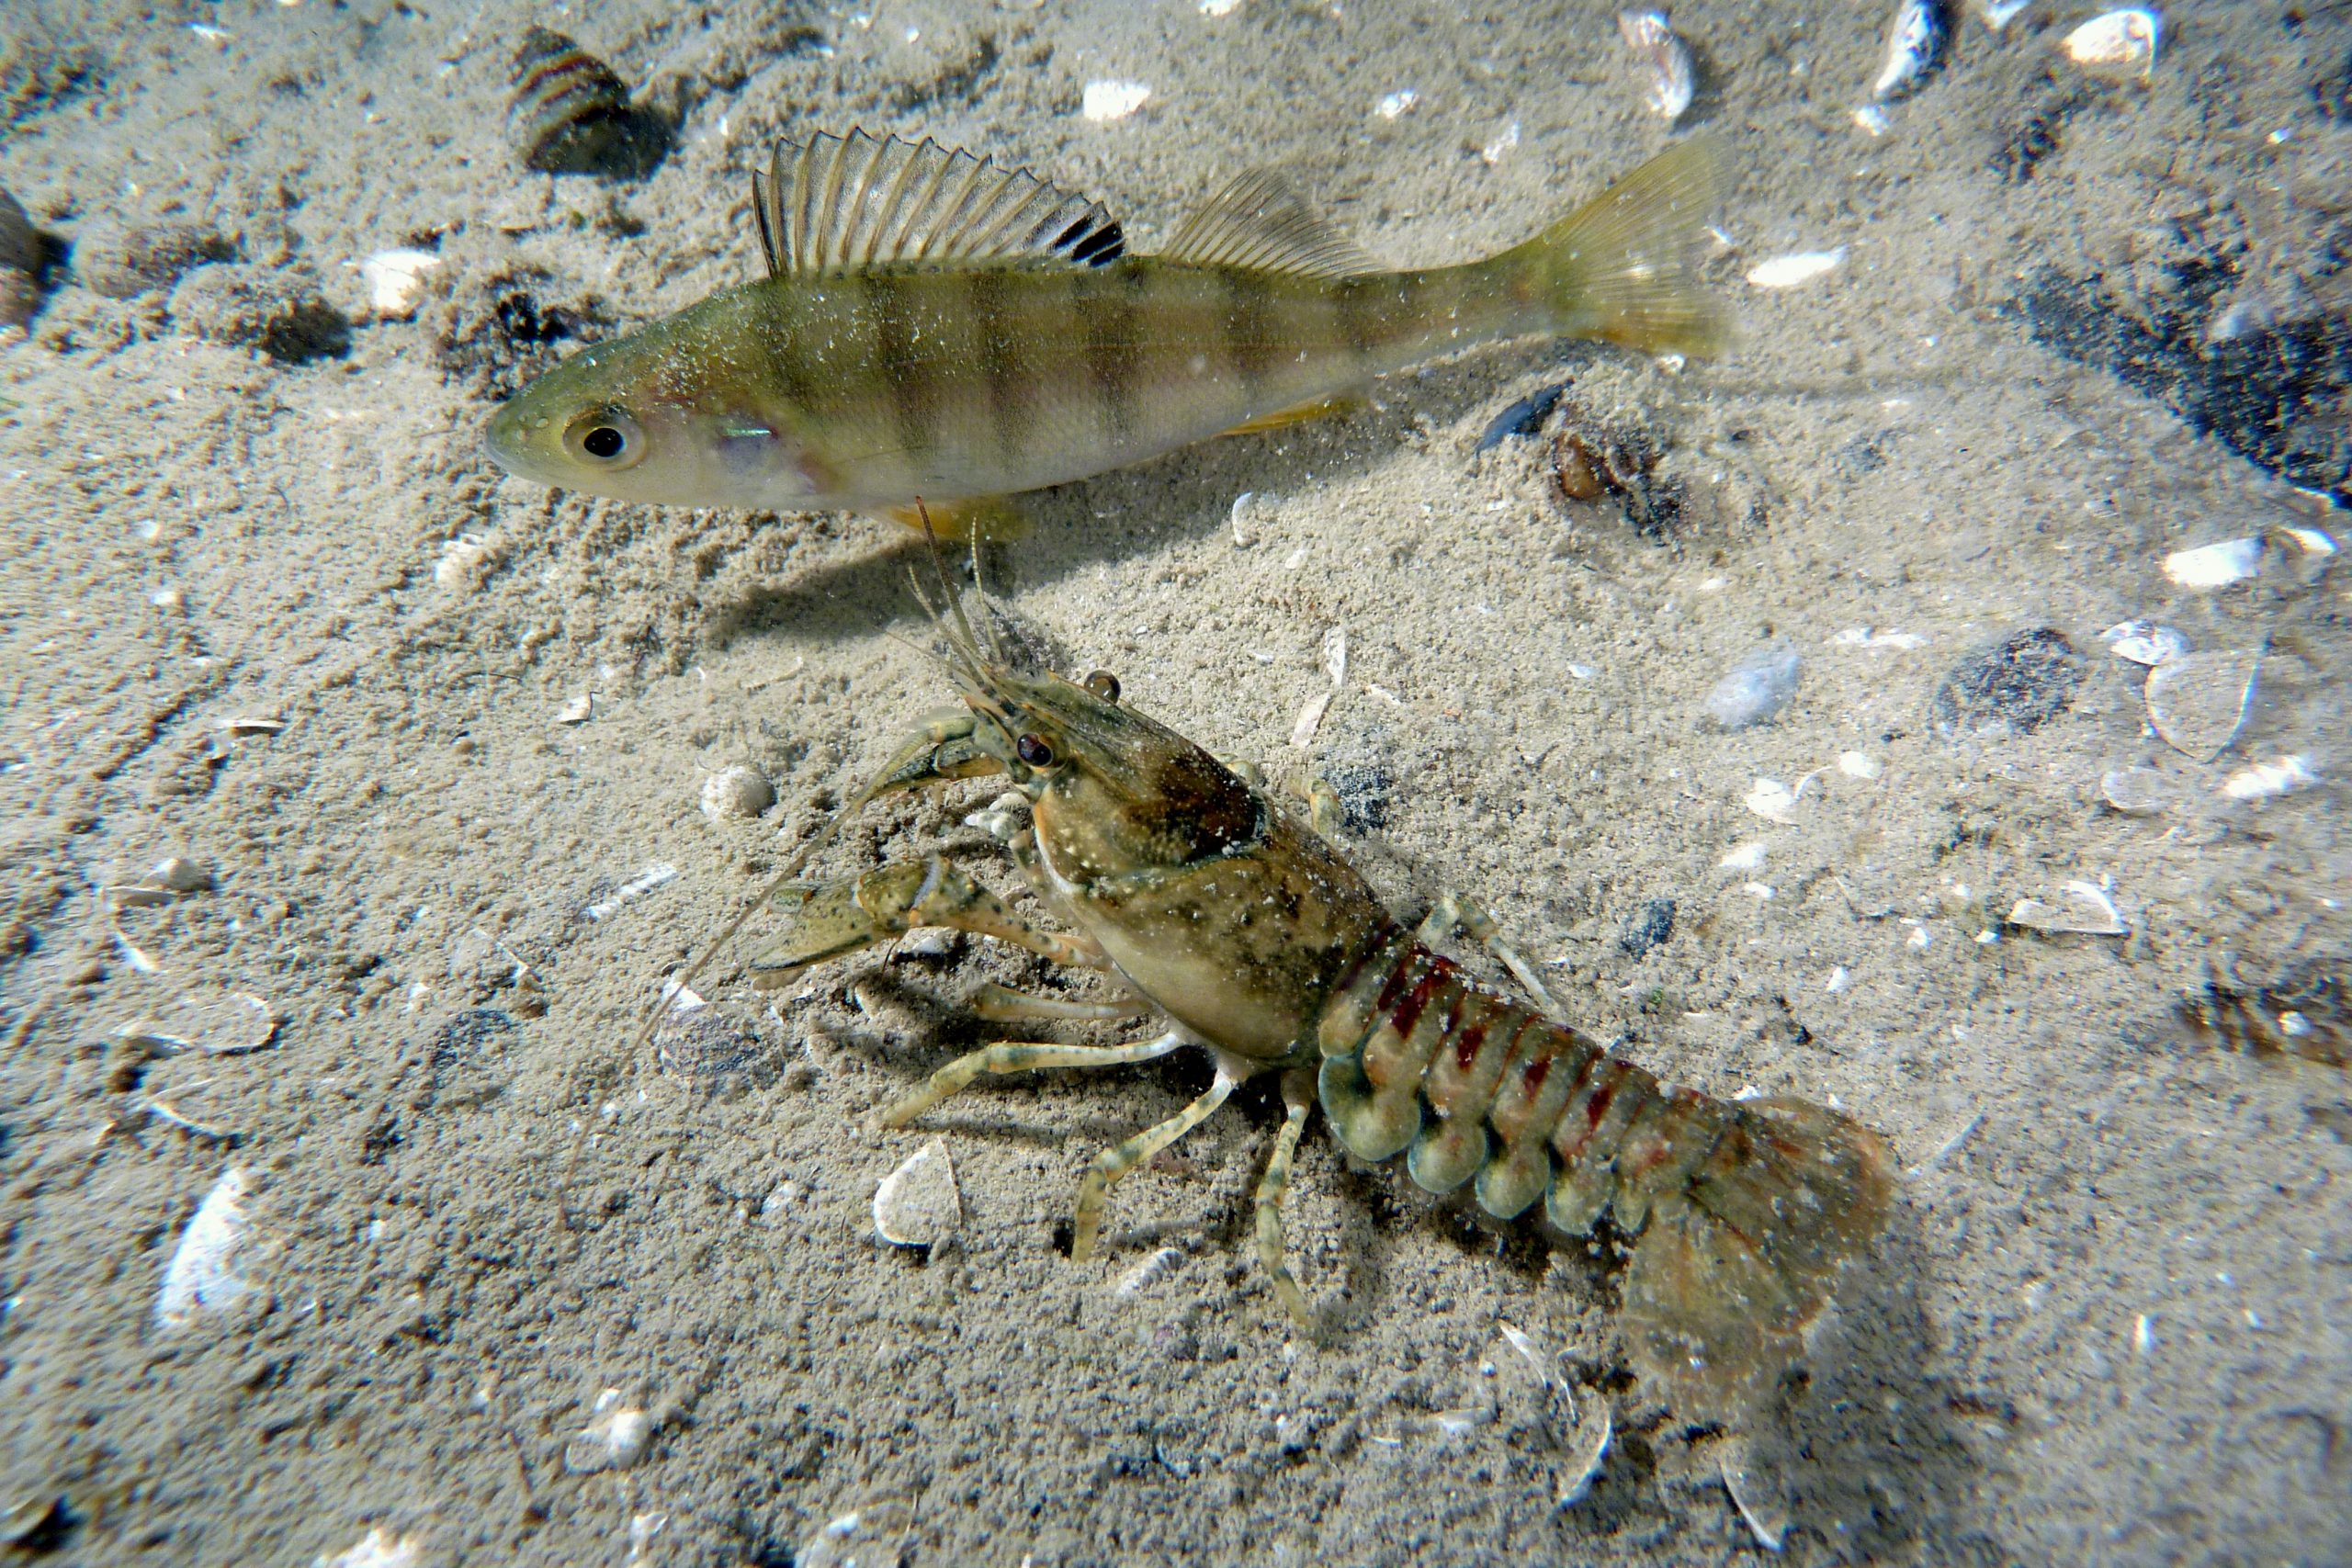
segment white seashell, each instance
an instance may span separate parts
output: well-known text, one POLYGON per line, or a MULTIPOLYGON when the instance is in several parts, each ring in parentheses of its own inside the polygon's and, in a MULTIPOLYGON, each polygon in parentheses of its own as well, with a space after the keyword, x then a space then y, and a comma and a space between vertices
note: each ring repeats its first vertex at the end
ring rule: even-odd
POLYGON ((1334 691, 1325 690, 1315 694, 1302 708, 1295 721, 1290 739, 1292 746, 1303 749, 1310 746, 1334 695, 1334 691))
POLYGON ((2178 586, 2199 589, 2219 589, 2250 578, 2259 571, 2265 553, 2265 542, 2256 536, 2233 539, 2172 552, 2163 560, 2163 570, 2178 586))
POLYGON ((1199 0, 1198 10, 1202 15, 1214 18, 1223 17, 1231 15, 1240 7, 1244 0, 1199 0))
POLYGON ((585 912, 590 919, 600 920, 608 917, 628 902, 665 885, 679 875, 678 867, 668 863, 656 863, 649 867, 637 877, 620 886, 609 900, 588 907, 585 912))
POLYGON ((1114 1295, 1123 1298, 1132 1297, 1166 1280, 1182 1265, 1186 1256, 1182 1249, 1171 1247, 1157 1250, 1123 1276, 1114 1288, 1114 1295))
POLYGON ((643 1410, 623 1402, 620 1389, 608 1387, 599 1393, 592 1408, 592 1419, 567 1442, 562 1458, 566 1470, 575 1473, 594 1473, 610 1469, 631 1469, 643 1456, 653 1429, 652 1418, 643 1410))
POLYGON ((1777 780, 1760 776, 1756 778, 1743 803, 1751 812, 1774 821, 1787 821, 1797 804, 1803 785, 1794 790, 1777 780))
POLYGON ((474 587, 487 569, 495 564, 502 552, 496 537, 463 533, 443 545, 434 573, 436 583, 446 590, 456 591, 474 587))
POLYGON ((1986 28, 1996 34, 2003 32, 2007 24, 2026 10, 2033 0, 1975 0, 1973 9, 1986 28))
POLYGON ((1762 868, 1766 859, 1769 847, 1763 840, 1747 841, 1728 851, 1718 862, 1718 868, 1736 871, 1753 871, 1762 868))
POLYGON ((1923 646, 1927 640, 1924 635, 1905 632, 1883 632, 1869 626, 1842 628, 1832 639, 1834 645, 1869 649, 1887 649, 1908 651, 1923 646))
POLYGON ((2189 651, 2188 637, 2173 627, 2136 619, 2110 626, 2099 635, 2118 659, 2149 667, 2161 665, 2189 651))
POLYGON ((2301 525, 2284 525, 2278 531, 2296 543, 2305 555, 2324 559, 2337 554, 2340 547, 2331 535, 2319 527, 2301 525))
POLYGON ((707 818, 716 824, 727 820, 757 818, 775 803, 775 792, 770 781, 756 769, 738 763, 707 779, 700 792, 700 808, 707 818))
POLYGON ((2177 792, 2170 776, 2153 769, 2136 767, 2109 771, 2101 779, 2101 795, 2112 808, 2128 814, 2143 815, 2163 811, 2174 803, 2177 792))
POLYGON ((1628 9, 1617 13, 1617 26, 1624 44, 1645 65, 1648 79, 1645 103, 1651 111, 1672 122, 1688 110, 1695 96, 1697 74, 1694 57, 1687 42, 1672 28, 1665 9, 1628 9))
POLYGON ((422 1561, 422 1550, 415 1539, 397 1535, 382 1527, 374 1527, 357 1543, 333 1559, 322 1554, 314 1557, 312 1568, 416 1568, 422 1561))
POLYGON ((244 992, 206 988, 183 993, 155 1015, 118 1027, 116 1033, 123 1041, 165 1055, 188 1051, 215 1055, 239 1055, 261 1049, 273 1040, 277 1022, 272 1005, 261 997, 244 992))
POLYGON ((1344 626, 1334 626, 1324 636, 1321 646, 1323 666, 1335 689, 1344 685, 1348 665, 1348 640, 1344 626))
POLYGON ((2230 799, 2239 801, 2258 800, 2292 793, 2320 783, 2307 757, 2297 753, 2279 757, 2274 762, 2255 764, 2232 773, 2222 784, 2222 793, 2230 799))
POLYGON ((1835 965, 1823 981, 1823 989, 1831 995, 1841 994, 1849 987, 1851 981, 1850 972, 1845 965, 1835 965))
POLYGON ((934 1138, 879 1183, 873 1205, 876 1231, 886 1242, 905 1247, 932 1247, 950 1238, 961 1226, 960 1199, 945 1143, 934 1138))
POLYGON ((2109 896, 2094 884, 2074 879, 2064 886, 2071 907, 2063 910, 2031 898, 2018 900, 2006 919, 2008 925, 2052 933, 2127 936, 2131 929, 2109 896))
POLYGON ((1578 1424, 1578 1442, 1570 1461, 1563 1465, 1555 1489, 1555 1507, 1566 1507, 1583 1499, 1600 1470, 1612 1438, 1613 1419, 1610 1403, 1605 1396, 1586 1402, 1593 1413, 1578 1424))
POLYGON ((1883 774, 1883 764, 1876 759, 1860 750, 1848 750, 1840 754, 1838 760, 1839 772, 1849 777, 1865 781, 1874 780, 1883 774))
POLYGON ((594 713, 594 699, 592 692, 582 691, 568 701, 557 716, 557 723, 573 727, 587 722, 594 713))
POLYGON ((906 1538, 913 1524, 912 1511, 905 1505, 892 1500, 870 1504, 835 1517, 802 1545, 793 1559, 797 1568, 891 1568, 902 1561, 906 1538))
POLYGON ((1521 131, 1520 120, 1512 119, 1496 139, 1480 149, 1482 161, 1491 166, 1497 164, 1520 143, 1521 131))
POLYGON ((217 1179, 185 1228, 166 1265, 153 1311, 153 1322, 159 1332, 176 1333, 195 1325, 201 1318, 232 1307, 253 1289, 252 1282, 235 1271, 236 1258, 248 1237, 251 1222, 243 1206, 251 1186, 243 1169, 232 1167, 217 1179))
POLYGON ((1866 105, 1852 111, 1850 118, 1856 127, 1873 138, 1883 137, 1892 130, 1892 119, 1883 107, 1877 105, 1866 105))
POLYGON ((1376 105, 1374 112, 1383 119, 1395 120, 1412 109, 1419 100, 1418 91, 1408 87, 1392 92, 1383 96, 1376 105))
POLYGON ((1883 103, 1904 96, 1920 85, 1939 64, 1950 36, 1944 0, 1900 0, 1892 22, 1880 70, 1871 85, 1871 96, 1883 103))
POLYGON ((2151 726, 2174 749, 2202 762, 2217 758, 2234 739, 2245 718, 2259 665, 2259 654, 2250 649, 2183 654, 2156 666, 2148 676, 2143 696, 2151 726))
POLYGON ((2093 73, 2112 78, 2137 77, 2144 83, 2152 78, 2161 31, 2161 17, 2152 7, 2130 7, 2107 12, 2080 25, 2066 36, 2060 48, 2068 58, 2093 73))
POLYGON ((426 274, 442 265, 445 258, 432 253, 414 249, 391 249, 372 254, 360 263, 362 279, 368 288, 370 307, 379 319, 404 320, 413 316, 426 274))
POLYGON ((1826 276, 1840 267, 1847 258, 1847 247, 1839 246, 1830 250, 1785 254, 1766 260, 1749 270, 1746 280, 1753 287, 1770 289, 1787 288, 1808 283, 1826 276))
POLYGON ((1082 90, 1081 113, 1084 118, 1099 123, 1105 123, 1124 118, 1135 113, 1150 97, 1152 89, 1147 85, 1132 81, 1105 80, 1088 83, 1082 90))

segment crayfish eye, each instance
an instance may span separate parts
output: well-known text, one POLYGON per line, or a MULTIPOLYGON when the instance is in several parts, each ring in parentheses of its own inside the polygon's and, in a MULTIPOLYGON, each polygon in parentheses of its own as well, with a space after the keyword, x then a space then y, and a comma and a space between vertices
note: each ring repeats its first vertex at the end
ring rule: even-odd
POLYGON ((1016 755, 1024 765, 1034 768, 1044 768, 1051 765, 1054 760, 1054 750, 1047 741, 1035 734, 1023 734, 1017 739, 1015 745, 1016 755))
POLYGON ((1118 678, 1109 671, 1098 670, 1086 676, 1083 684, 1085 690, 1104 704, 1116 705, 1120 699, 1122 688, 1118 678))
POLYGON ((641 430, 628 414, 615 407, 594 410, 579 417, 565 433, 565 444, 574 456, 596 467, 613 471, 631 467, 644 456, 645 443, 641 430))

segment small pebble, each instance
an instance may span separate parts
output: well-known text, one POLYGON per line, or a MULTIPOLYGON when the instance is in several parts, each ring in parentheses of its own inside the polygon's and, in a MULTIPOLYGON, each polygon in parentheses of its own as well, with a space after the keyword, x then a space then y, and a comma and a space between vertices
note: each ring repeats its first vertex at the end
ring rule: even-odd
POLYGON ((1619 937, 1620 949, 1630 958, 1638 959, 1666 943, 1671 937, 1678 908, 1676 899, 1661 897, 1648 900, 1626 920, 1619 937))
POLYGON ((1776 640, 1751 651, 1715 685, 1704 702, 1705 712, 1725 731, 1738 731, 1774 718, 1787 706, 1797 690, 1802 666, 1799 653, 1785 641, 1776 640))
POLYGON ((2252 650, 2222 650, 2182 655, 2155 667, 2149 675, 2143 695, 2151 727, 2174 749, 2201 762, 2215 759, 2233 742, 2246 716, 2258 671, 2259 654, 2252 650))
POLYGON ((2084 662, 2066 637, 2052 627, 2037 627, 2018 632, 1966 655, 1947 672, 1930 697, 1929 718, 1937 732, 1949 739, 2030 734, 2068 709, 2086 673, 2084 662))
POLYGON ((2136 78, 2144 84, 2152 78, 2161 31, 2161 18, 2154 7, 2132 7, 2107 12, 2081 24, 2066 36, 2061 46, 2066 56, 2090 73, 2116 81, 2136 78))
POLYGON ((774 806, 775 798, 775 787, 762 773, 747 765, 738 764, 728 768, 707 779, 702 787, 700 804, 704 815, 712 822, 756 818, 774 806))
POLYGON ((150 874, 155 884, 173 893, 188 894, 205 890, 213 885, 212 874, 199 863, 184 856, 173 855, 158 863, 150 874))
POLYGON ((935 1138, 909 1158, 878 1185, 873 1206, 875 1226, 882 1239, 896 1246, 930 1247, 948 1239, 961 1227, 960 1199, 946 1145, 935 1138))
POLYGON ((564 1468, 574 1473, 594 1473, 606 1470, 631 1468, 642 1458, 653 1429, 652 1418, 643 1410, 625 1402, 618 1388, 606 1388, 600 1393, 592 1408, 592 1420, 567 1443, 563 1454, 564 1468))
POLYGON ((434 253, 414 249, 399 248, 374 253, 360 263, 362 279, 368 290, 370 309, 381 320, 406 320, 413 316, 427 274, 443 265, 443 258, 434 253))

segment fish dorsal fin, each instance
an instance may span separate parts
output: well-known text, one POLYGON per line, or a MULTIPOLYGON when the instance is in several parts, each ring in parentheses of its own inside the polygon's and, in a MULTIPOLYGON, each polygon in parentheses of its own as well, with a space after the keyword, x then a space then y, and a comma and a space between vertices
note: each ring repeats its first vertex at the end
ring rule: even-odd
POLYGON ((1337 277, 1378 271, 1377 262, 1310 209, 1281 173, 1262 168, 1244 174, 1185 220, 1172 238, 1164 259, 1193 264, 1337 277))
POLYGON ((779 146, 765 179, 753 175, 753 209, 770 276, 835 272, 878 265, 989 260, 1049 262, 1082 266, 1104 265, 1124 254, 1121 226, 1101 204, 1059 189, 1029 174, 933 141, 876 137, 861 129, 845 135, 820 132, 806 143, 779 146))

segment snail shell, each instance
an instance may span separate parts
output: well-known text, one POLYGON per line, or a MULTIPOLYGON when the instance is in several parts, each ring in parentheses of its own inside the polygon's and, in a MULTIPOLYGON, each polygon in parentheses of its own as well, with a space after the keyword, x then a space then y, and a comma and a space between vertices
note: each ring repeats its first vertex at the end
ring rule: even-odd
POLYGON ((565 35, 534 26, 525 35, 514 57, 508 129, 522 163, 527 169, 549 174, 594 174, 632 178, 650 172, 666 152, 666 127, 631 104, 628 88, 616 73, 565 35))

